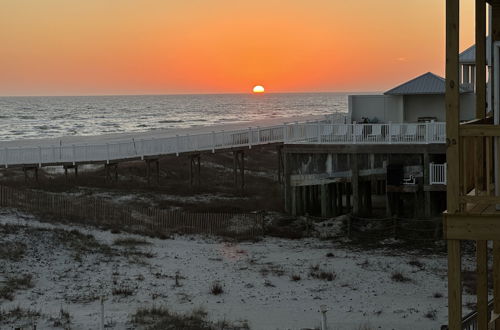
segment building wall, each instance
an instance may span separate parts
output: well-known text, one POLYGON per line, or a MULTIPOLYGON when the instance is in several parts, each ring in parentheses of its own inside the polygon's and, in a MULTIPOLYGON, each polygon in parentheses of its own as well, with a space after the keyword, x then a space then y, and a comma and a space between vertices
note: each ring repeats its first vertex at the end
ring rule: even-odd
MULTIPOLYGON (((351 95, 348 97, 349 105, 349 112, 351 116, 351 120, 359 123, 363 122, 365 116, 369 121, 388 122, 417 122, 419 117, 436 117, 438 121, 445 122, 445 95, 412 95, 402 96, 380 95, 351 95)), ((475 114, 475 93, 466 93, 461 95, 461 120, 470 120, 474 118, 475 114)))
POLYGON ((445 99, 444 95, 408 95, 404 97, 404 122, 417 122, 419 117, 435 117, 437 121, 444 122, 445 120, 445 99))
MULTIPOLYGON (((445 95, 410 95, 408 96, 404 96, 404 122, 417 122, 419 117, 437 117, 437 121, 446 122, 445 113, 445 95)), ((461 109, 460 120, 470 120, 475 118, 475 93, 463 93, 460 98, 460 105, 461 109)))
POLYGON ((475 93, 466 93, 461 95, 460 100, 460 105, 461 109, 460 114, 460 120, 471 120, 475 118, 475 99, 476 101, 475 93))
POLYGON ((367 117, 370 121, 387 122, 403 122, 403 99, 399 96, 375 95, 350 95, 348 99, 349 103, 349 111, 352 121, 363 122, 363 117, 367 117))

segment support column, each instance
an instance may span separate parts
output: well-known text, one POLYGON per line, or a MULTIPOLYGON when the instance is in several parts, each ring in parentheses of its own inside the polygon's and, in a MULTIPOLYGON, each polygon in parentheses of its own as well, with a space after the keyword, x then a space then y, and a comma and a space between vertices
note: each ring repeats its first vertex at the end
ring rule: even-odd
POLYGON ((244 151, 240 150, 241 151, 237 151, 233 152, 233 166, 234 184, 236 189, 240 188, 242 192, 243 191, 245 186, 244 171, 245 171, 244 162, 244 151), (238 176, 238 172, 239 170, 239 174, 238 176))
POLYGON ((111 168, 113 168, 115 173, 114 177, 114 181, 117 182, 118 180, 118 164, 116 163, 112 164, 105 164, 105 179, 108 183, 109 182, 113 181, 113 178, 110 171, 111 171, 111 168))
POLYGON ((330 200, 332 207, 332 213, 335 217, 336 216, 339 214, 337 200, 337 195, 338 187, 339 183, 332 183, 331 185, 331 189, 332 195, 331 193, 332 198, 331 202, 330 200))
POLYGON ((241 154, 240 169, 241 185, 240 187, 243 192, 245 188, 245 178, 244 174, 245 170, 244 162, 245 160, 245 156, 244 151, 241 151, 240 156, 241 154))
POLYGON ((278 174, 277 172, 278 179, 278 183, 281 184, 283 182, 282 177, 284 171, 283 168, 282 149, 281 145, 280 147, 277 148, 278 166, 278 174))
POLYGON ((478 314, 477 316, 478 330, 487 330, 488 326, 488 254, 487 241, 482 240, 476 241, 477 275, 477 310, 478 314))
POLYGON ((304 187, 300 186, 297 186, 295 190, 295 199, 296 203, 297 215, 303 215, 304 213, 304 208, 303 191, 304 187))
POLYGON ((320 188, 321 204, 321 216, 323 217, 327 217, 331 216, 331 209, 332 201, 331 199, 329 186, 327 184, 323 184, 320 188))
POLYGON ((291 212, 292 216, 297 216, 298 214, 298 207, 297 200, 299 188, 300 187, 291 187, 291 212))
POLYGON ((343 190, 344 184, 342 183, 337 183, 337 195, 336 202, 334 198, 334 203, 338 204, 337 205, 337 211, 336 216, 337 214, 339 215, 343 214, 343 194, 344 188, 343 190))
MULTIPOLYGON (((146 159, 145 158, 146 170, 147 184, 150 185, 150 160, 146 159)), ((191 172, 190 175, 191 177, 191 172)))
POLYGON ((500 241, 493 241, 493 288, 494 308, 493 313, 496 314, 496 320, 494 320, 494 325, 495 325, 494 329, 500 329, 500 319, 498 318, 500 313, 500 241))
POLYGON ((309 214, 312 215, 316 213, 316 200, 315 196, 316 186, 313 185, 308 187, 309 192, 308 196, 309 206, 309 214))
POLYGON ((360 199, 359 174, 358 159, 357 154, 350 154, 351 172, 352 197, 353 211, 351 212, 355 215, 358 215, 360 211, 360 199))
POLYGON ((393 216, 392 199, 392 193, 386 191, 386 215, 387 217, 391 217, 393 216))
MULTIPOLYGON (((459 0, 446 0, 446 115, 446 132, 448 144, 447 149, 447 162, 449 165, 447 171, 447 203, 448 213, 453 214, 460 211, 459 195, 460 187, 460 151, 459 128, 460 97, 459 90, 460 83, 459 74, 459 0)), ((448 240, 448 308, 449 330, 462 330, 462 296, 461 273, 461 252, 459 240, 448 240)))
POLYGON ((157 159, 155 160, 156 170, 156 182, 158 186, 160 183, 160 163, 159 159, 157 159))
POLYGON ((291 173, 290 168, 290 161, 291 163, 290 155, 284 151, 283 156, 283 171, 284 175, 282 189, 282 194, 284 201, 284 206, 285 212, 291 212, 291 197, 292 193, 291 188, 290 177, 291 173))
POLYGON ((365 192, 364 190, 365 195, 365 199, 364 206, 366 214, 371 215, 372 211, 372 192, 371 181, 366 181, 364 185, 365 187, 365 192))
POLYGON ((426 185, 430 185, 430 165, 429 154, 426 152, 422 154, 422 162, 424 178, 423 188, 424 200, 424 215, 427 219, 431 217, 431 193, 428 189, 424 189, 426 185))
POLYGON ((347 182, 343 185, 345 185, 345 193, 346 209, 346 213, 350 213, 351 211, 351 188, 349 183, 347 182))
POLYGON ((449 316, 448 314, 449 322, 449 330, 462 330, 462 292, 461 269, 461 255, 460 240, 447 240, 448 248, 448 282, 449 316))
POLYGON ((190 156, 190 171, 189 175, 190 181, 190 185, 193 186, 196 179, 196 183, 197 187, 200 187, 201 181, 201 154, 196 154, 198 155, 194 155, 190 156))
POLYGON ((301 194, 302 192, 302 203, 303 215, 311 213, 310 212, 309 193, 310 186, 303 186, 302 189, 301 194))

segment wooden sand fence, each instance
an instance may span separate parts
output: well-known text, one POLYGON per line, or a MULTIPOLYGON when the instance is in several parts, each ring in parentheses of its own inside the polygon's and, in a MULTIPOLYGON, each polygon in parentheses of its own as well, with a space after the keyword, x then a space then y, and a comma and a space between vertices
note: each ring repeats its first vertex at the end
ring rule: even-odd
POLYGON ((158 235, 167 235, 171 233, 220 235, 238 238, 252 238, 262 235, 264 230, 263 218, 261 214, 248 213, 244 214, 222 213, 193 213, 182 211, 173 211, 154 208, 144 208, 121 205, 105 199, 67 194, 59 194, 42 191, 19 189, 0 185, 0 207, 11 207, 43 217, 56 218, 58 222, 68 221, 86 225, 93 225, 120 230, 158 235))

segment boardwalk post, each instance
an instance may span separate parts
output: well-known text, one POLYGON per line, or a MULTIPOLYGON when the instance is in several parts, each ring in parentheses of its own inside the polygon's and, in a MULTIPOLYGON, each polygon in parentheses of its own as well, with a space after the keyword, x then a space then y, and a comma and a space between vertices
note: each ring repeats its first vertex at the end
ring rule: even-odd
POLYGON ((107 156, 106 163, 109 164, 110 156, 109 143, 106 143, 106 148, 107 156))
POLYGON ((177 133, 176 138, 176 156, 179 156, 179 136, 177 133))
POLYGON ((42 151, 41 146, 38 147, 39 157, 39 167, 42 167, 42 151))
POLYGON ((201 156, 199 153, 196 158, 197 158, 197 184, 199 188, 201 184, 201 156))
POLYGON ((248 146, 250 150, 252 147, 252 131, 251 127, 248 127, 248 146))
POLYGON ((241 190, 243 191, 245 188, 245 179, 244 175, 245 169, 244 162, 245 156, 244 151, 241 151, 241 160, 240 167, 241 185, 241 190))
POLYGON ((212 153, 215 153, 216 141, 216 136, 214 131, 212 131, 212 153))

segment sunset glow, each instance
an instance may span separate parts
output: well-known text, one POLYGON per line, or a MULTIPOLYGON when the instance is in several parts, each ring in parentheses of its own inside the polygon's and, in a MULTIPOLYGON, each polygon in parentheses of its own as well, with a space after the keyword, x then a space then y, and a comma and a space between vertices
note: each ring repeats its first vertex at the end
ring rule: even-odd
POLYGON ((258 85, 253 88, 253 93, 264 93, 265 91, 264 87, 260 85, 258 85))
MULTIPOLYGON (((429 0, 409 1, 392 0, 326 1, 291 1, 267 0, 241 1, 219 0, 208 1, 124 0, 90 0, 69 2, 65 0, 26 0, 22 1, 1 1, 0 6, 0 64, 0 95, 130 94, 203 93, 244 93, 259 80, 273 86, 273 92, 358 91, 385 90, 429 70, 440 75, 444 75, 444 1, 429 0)), ((460 26, 465 32, 461 41, 461 50, 473 43, 473 1, 464 1, 462 12, 470 17, 460 26)))

